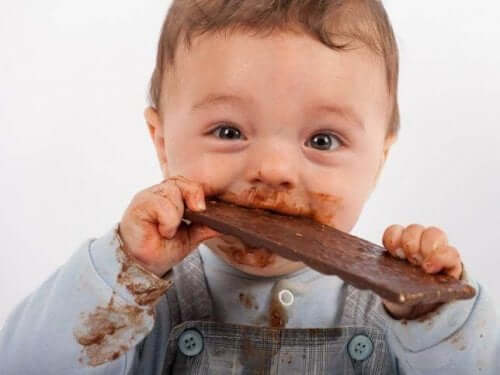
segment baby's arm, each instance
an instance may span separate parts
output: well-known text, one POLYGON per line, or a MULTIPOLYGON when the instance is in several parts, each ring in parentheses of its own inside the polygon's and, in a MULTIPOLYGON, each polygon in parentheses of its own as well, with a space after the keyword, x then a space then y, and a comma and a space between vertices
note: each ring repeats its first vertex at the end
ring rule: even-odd
POLYGON ((380 306, 389 326, 388 339, 391 350, 398 359, 401 374, 411 375, 416 374, 468 374, 500 374, 500 360, 497 355, 499 340, 498 326, 493 301, 479 284, 470 279, 466 271, 462 272, 462 264, 457 250, 448 244, 447 236, 439 229, 434 227, 426 228, 416 225, 412 225, 406 228, 399 226, 390 226, 384 236, 384 245, 393 255, 409 260, 429 273, 444 272, 451 276, 462 279, 475 288, 477 293, 473 299, 453 302, 438 306, 423 305, 410 310, 384 301, 385 308, 380 306))
MULTIPOLYGON (((185 199, 190 209, 197 210, 197 206, 204 204, 204 195, 200 186, 181 178, 174 178, 140 192, 136 195, 127 209, 119 225, 104 236, 94 241, 88 241, 57 271, 11 313, 0 334, 0 375, 61 374, 128 374, 135 354, 135 347, 153 330, 156 305, 171 283, 161 277, 205 239, 218 234, 202 226, 187 226, 181 223, 185 199)), ((161 322, 168 332, 168 313, 161 322)))
POLYGON ((149 273, 138 270, 135 266, 125 263, 126 259, 120 251, 116 228, 95 241, 86 241, 74 255, 33 293, 29 296, 11 313, 0 334, 0 373, 5 375, 58 374, 125 374, 134 356, 134 347, 153 329, 154 317, 151 313, 153 305, 168 285, 167 281, 160 279, 149 273), (118 281, 122 279, 144 287, 143 293, 136 295, 118 281), (139 298, 147 300, 148 304, 140 304, 135 301, 139 298))

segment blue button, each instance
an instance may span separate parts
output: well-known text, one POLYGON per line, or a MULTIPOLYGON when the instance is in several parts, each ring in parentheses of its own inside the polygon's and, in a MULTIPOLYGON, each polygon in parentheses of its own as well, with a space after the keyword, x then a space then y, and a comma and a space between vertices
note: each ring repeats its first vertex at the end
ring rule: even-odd
POLYGON ((359 361, 363 361, 370 357, 373 352, 373 344, 370 338, 362 333, 357 335, 353 336, 348 345, 348 352, 350 357, 354 360, 359 361))
POLYGON ((203 338, 201 334, 196 330, 192 329, 188 329, 181 334, 178 340, 178 349, 185 355, 189 357, 195 356, 199 354, 203 349, 203 338))

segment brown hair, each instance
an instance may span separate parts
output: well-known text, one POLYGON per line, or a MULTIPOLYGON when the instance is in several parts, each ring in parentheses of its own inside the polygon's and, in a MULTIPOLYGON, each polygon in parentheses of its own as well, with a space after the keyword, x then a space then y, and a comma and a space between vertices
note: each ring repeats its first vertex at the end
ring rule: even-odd
POLYGON ((150 84, 149 100, 152 106, 159 110, 163 76, 166 69, 174 66, 176 50, 181 40, 190 48, 192 38, 210 32, 241 30, 259 35, 278 31, 291 31, 298 26, 301 31, 307 33, 332 49, 341 51, 352 47, 352 41, 359 41, 384 59, 389 92, 393 99, 393 108, 388 131, 388 135, 397 134, 400 122, 397 95, 399 67, 399 59, 397 43, 387 14, 380 0, 173 0, 163 25, 159 42, 156 63, 150 84))

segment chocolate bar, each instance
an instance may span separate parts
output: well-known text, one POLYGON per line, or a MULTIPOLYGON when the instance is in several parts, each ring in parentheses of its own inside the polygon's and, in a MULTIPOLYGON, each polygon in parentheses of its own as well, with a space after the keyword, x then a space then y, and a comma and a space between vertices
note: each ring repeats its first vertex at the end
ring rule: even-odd
POLYGON ((250 247, 265 248, 293 261, 300 261, 323 274, 336 275, 348 283, 359 289, 369 289, 388 301, 408 305, 433 303, 472 298, 475 294, 475 289, 469 285, 444 274, 431 275, 406 261, 393 257, 381 247, 357 237, 316 222, 309 218, 283 215, 266 210, 246 208, 219 201, 208 201, 206 211, 196 212, 186 209, 184 218, 192 222, 204 224, 219 232, 237 237, 250 247))

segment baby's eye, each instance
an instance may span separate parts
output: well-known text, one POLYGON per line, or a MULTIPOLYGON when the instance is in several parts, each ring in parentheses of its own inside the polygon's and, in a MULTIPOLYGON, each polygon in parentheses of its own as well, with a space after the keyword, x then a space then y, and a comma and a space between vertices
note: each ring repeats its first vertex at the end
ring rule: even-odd
POLYGON ((337 148, 343 144, 339 137, 331 133, 317 133, 308 140, 305 145, 319 150, 326 151, 331 151, 337 148))
POLYGON ((225 125, 221 125, 212 131, 212 135, 213 134, 218 138, 228 140, 235 140, 244 139, 240 130, 232 126, 225 125))

